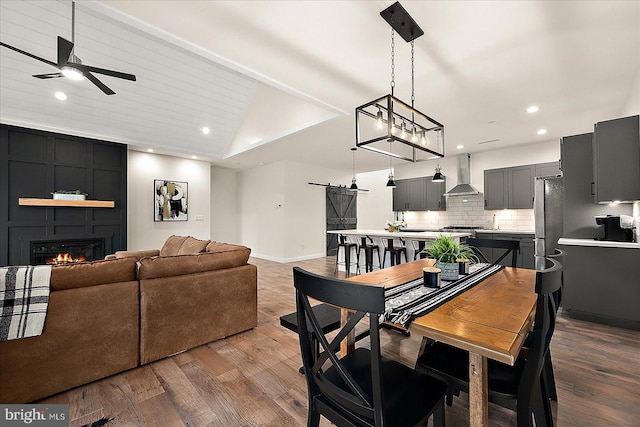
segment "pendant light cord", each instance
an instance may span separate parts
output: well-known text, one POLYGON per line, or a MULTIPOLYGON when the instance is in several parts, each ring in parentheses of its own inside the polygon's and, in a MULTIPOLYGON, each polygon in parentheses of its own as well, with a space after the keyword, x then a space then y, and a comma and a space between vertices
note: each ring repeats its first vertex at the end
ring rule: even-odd
POLYGON ((392 27, 391 30, 391 85, 390 83, 391 89, 391 93, 392 97, 394 94, 395 80, 395 44, 394 37, 395 31, 393 27, 394 17, 393 13, 391 16, 392 27))

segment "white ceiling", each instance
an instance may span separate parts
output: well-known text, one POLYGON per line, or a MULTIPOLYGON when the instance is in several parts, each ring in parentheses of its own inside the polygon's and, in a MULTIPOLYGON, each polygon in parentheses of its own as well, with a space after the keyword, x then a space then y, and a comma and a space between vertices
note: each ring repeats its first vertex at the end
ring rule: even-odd
MULTIPOLYGON (((389 1, 135 1, 76 2, 76 54, 86 64, 136 74, 137 82, 97 76, 117 93, 108 97, 86 80, 79 83, 64 79, 36 80, 30 75, 56 71, 51 66, 0 47, 0 120, 5 123, 69 133, 130 144, 132 148, 201 159, 229 168, 248 168, 286 158, 351 171, 351 147, 355 144, 354 107, 390 92, 390 27, 378 14, 393 2, 389 1), (62 103, 52 96, 57 89, 67 92, 69 99, 62 103), (200 132, 204 125, 212 129, 208 136, 200 132)), ((463 144, 465 153, 558 139, 563 136, 591 131, 595 121, 620 117, 627 105, 640 105, 640 1, 403 1, 404 6, 426 33, 415 41, 416 107, 446 126, 446 156, 459 154, 456 145, 463 144), (524 110, 534 103, 542 108, 534 115, 524 110), (540 127, 549 130, 543 137, 535 134, 540 127)), ((57 35, 71 39, 71 3, 67 1, 1 1, 0 6, 0 41, 55 61, 57 35)), ((396 36, 396 96, 410 103, 410 46, 396 36)), ((359 149, 357 156, 358 171, 387 168, 387 157, 359 149)))

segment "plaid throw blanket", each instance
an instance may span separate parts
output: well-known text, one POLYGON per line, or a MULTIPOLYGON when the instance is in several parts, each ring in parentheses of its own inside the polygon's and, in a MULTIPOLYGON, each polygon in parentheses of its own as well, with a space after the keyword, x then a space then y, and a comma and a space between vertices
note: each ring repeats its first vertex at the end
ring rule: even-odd
POLYGON ((40 335, 43 329, 49 299, 51 266, 13 266, 0 268, 0 341, 40 335))

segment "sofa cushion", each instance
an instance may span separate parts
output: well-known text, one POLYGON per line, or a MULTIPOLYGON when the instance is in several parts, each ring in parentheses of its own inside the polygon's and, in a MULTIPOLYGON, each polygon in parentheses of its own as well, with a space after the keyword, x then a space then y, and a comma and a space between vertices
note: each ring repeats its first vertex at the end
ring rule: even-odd
POLYGON ((177 254, 178 255, 190 255, 199 253, 204 251, 211 240, 200 240, 190 236, 185 239, 177 254))
POLYGON ((136 257, 130 257, 111 260, 102 260, 96 261, 53 266, 50 279, 51 289, 55 291, 103 284, 136 281, 136 257))
POLYGON ((187 238, 186 236, 177 236, 173 235, 168 237, 164 244, 160 250, 160 256, 171 256, 178 255, 178 251, 179 251, 182 245, 187 238))
POLYGON ((179 236, 171 235, 165 242, 159 253, 160 256, 166 256, 187 255, 196 254, 204 251, 207 245, 211 241, 207 240, 201 240, 188 236, 179 236))
MULTIPOLYGON (((116 259, 132 257, 139 259, 144 257, 155 256, 159 255, 159 249, 151 249, 149 250, 116 251, 114 257, 116 259)), ((109 258, 112 259, 114 258, 109 258)))
POLYGON ((137 262, 138 276, 140 280, 183 275, 203 272, 236 267, 247 264, 251 250, 245 246, 229 245, 225 250, 209 253, 201 253, 193 255, 164 256, 143 258, 137 262))

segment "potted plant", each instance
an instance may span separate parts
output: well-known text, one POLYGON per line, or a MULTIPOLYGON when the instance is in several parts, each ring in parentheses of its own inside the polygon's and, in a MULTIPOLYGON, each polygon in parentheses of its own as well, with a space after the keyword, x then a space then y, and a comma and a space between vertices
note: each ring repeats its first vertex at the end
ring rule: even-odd
POLYGON ((386 224, 387 228, 389 232, 395 232, 399 231, 407 225, 404 221, 387 221, 386 224))
POLYGON ((54 200, 85 200, 88 193, 84 193, 79 190, 74 190, 70 191, 66 190, 57 190, 52 193, 54 200))
POLYGON ((426 250, 430 258, 436 259, 436 267, 440 268, 442 273, 440 277, 444 280, 457 280, 459 277, 459 260, 463 260, 466 262, 476 262, 478 260, 470 246, 457 242, 454 238, 444 235, 439 235, 430 245, 426 250))

